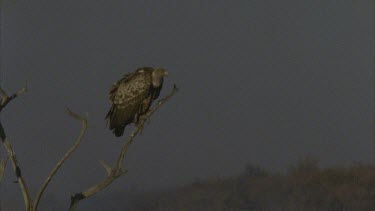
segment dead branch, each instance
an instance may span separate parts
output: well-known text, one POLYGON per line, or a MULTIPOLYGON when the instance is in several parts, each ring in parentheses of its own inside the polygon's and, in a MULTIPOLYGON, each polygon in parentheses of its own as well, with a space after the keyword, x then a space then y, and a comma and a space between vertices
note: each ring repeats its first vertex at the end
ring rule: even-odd
MULTIPOLYGON (((13 167, 13 169, 17 177, 17 182, 20 186, 22 193, 25 205, 25 210, 27 211, 31 211, 32 209, 32 204, 28 188, 27 187, 26 183, 23 178, 21 173, 21 169, 18 162, 14 151, 11 144, 8 139, 6 135, 3 127, 0 121, 0 136, 2 143, 7 151, 8 155, 13 167)), ((25 85, 25 87, 21 89, 14 94, 10 96, 8 96, 4 90, 0 87, 0 94, 2 98, 1 100, 0 107, 0 113, 5 106, 14 99, 27 91, 27 87, 25 85)))
POLYGON ((4 107, 5 108, 7 104, 17 97, 21 95, 26 92, 27 92, 27 85, 24 86, 24 87, 19 90, 15 93, 10 96, 8 96, 4 90, 3 90, 1 86, 0 89, 0 93, 2 100, 1 98, 0 109, 0 113, 4 107))
MULTIPOLYGON (((66 153, 63 157, 56 165, 51 171, 37 194, 36 199, 34 205, 30 197, 29 191, 23 178, 21 172, 16 156, 11 144, 6 136, 3 126, 0 121, 0 137, 4 146, 7 151, 8 155, 5 159, 0 161, 0 182, 8 159, 12 161, 13 168, 17 177, 17 183, 19 183, 23 195, 26 211, 33 211, 37 210, 41 197, 44 191, 47 187, 49 183, 60 168, 63 164, 78 147, 80 144, 87 129, 87 119, 67 109, 68 114, 72 117, 82 122, 82 128, 80 133, 74 144, 66 153)), ((9 97, 4 90, 0 86, 0 94, 1 98, 0 107, 0 113, 4 107, 14 99, 27 91, 27 87, 26 86, 9 97)))
POLYGON ((79 146, 86 132, 87 128, 87 120, 86 118, 74 113, 68 107, 67 110, 68 115, 69 115, 82 123, 82 128, 79 135, 76 140, 72 147, 71 147, 61 159, 51 171, 43 184, 37 194, 34 204, 34 210, 37 210, 39 203, 39 202, 44 191, 47 187, 49 183, 60 168, 63 164, 79 146))
POLYGON ((7 155, 4 159, 0 160, 0 183, 1 183, 3 176, 6 165, 9 158, 9 155, 7 155))
POLYGON ((150 118, 153 113, 157 110, 167 101, 173 96, 178 89, 175 84, 170 94, 165 97, 158 102, 156 106, 155 106, 144 115, 140 118, 140 122, 133 131, 130 135, 127 140, 122 147, 115 164, 114 168, 112 168, 108 165, 101 161, 100 162, 108 174, 106 178, 97 184, 91 187, 86 190, 76 194, 71 197, 70 211, 75 211, 80 201, 89 197, 90 197, 99 192, 111 184, 115 180, 121 176, 127 173, 127 170, 122 168, 123 164, 124 157, 129 147, 133 141, 135 137, 143 128, 145 122, 150 118))

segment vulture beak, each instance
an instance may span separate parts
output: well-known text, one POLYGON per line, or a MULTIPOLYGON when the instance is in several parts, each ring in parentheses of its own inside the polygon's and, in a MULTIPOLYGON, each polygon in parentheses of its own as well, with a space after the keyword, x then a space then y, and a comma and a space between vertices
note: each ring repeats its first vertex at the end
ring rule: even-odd
POLYGON ((165 69, 164 72, 164 76, 168 76, 168 73, 165 69))

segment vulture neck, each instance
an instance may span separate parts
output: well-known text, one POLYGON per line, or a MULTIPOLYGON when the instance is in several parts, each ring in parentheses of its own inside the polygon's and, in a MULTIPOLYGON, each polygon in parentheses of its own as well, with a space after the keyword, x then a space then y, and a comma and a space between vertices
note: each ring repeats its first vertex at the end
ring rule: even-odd
POLYGON ((163 76, 159 75, 158 75, 153 72, 152 75, 152 84, 154 88, 156 88, 160 87, 160 86, 163 82, 163 76))

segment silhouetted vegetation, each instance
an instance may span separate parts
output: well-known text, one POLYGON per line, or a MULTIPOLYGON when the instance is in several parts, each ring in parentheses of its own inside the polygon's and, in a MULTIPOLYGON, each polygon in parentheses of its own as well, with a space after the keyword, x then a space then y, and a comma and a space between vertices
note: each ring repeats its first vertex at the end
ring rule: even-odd
POLYGON ((375 166, 357 163, 347 167, 337 167, 321 168, 315 160, 307 158, 302 160, 297 164, 289 168, 287 172, 282 174, 269 172, 257 166, 248 165, 243 173, 235 177, 221 179, 215 178, 202 181, 197 181, 189 185, 181 187, 176 189, 154 193, 144 193, 140 195, 127 206, 130 210, 249 210, 375 210, 375 166))

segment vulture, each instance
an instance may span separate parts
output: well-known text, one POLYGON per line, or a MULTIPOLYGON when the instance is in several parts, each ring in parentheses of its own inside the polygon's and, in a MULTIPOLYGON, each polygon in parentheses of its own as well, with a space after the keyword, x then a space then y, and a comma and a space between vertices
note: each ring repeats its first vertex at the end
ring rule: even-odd
POLYGON ((158 98, 163 85, 163 77, 168 75, 168 72, 162 68, 142 67, 131 73, 126 74, 122 78, 112 85, 109 94, 109 99, 112 106, 106 116, 110 131, 111 129, 117 138, 123 135, 125 127, 129 124, 134 123, 136 126, 139 122, 139 117, 148 112, 153 101, 158 98))

